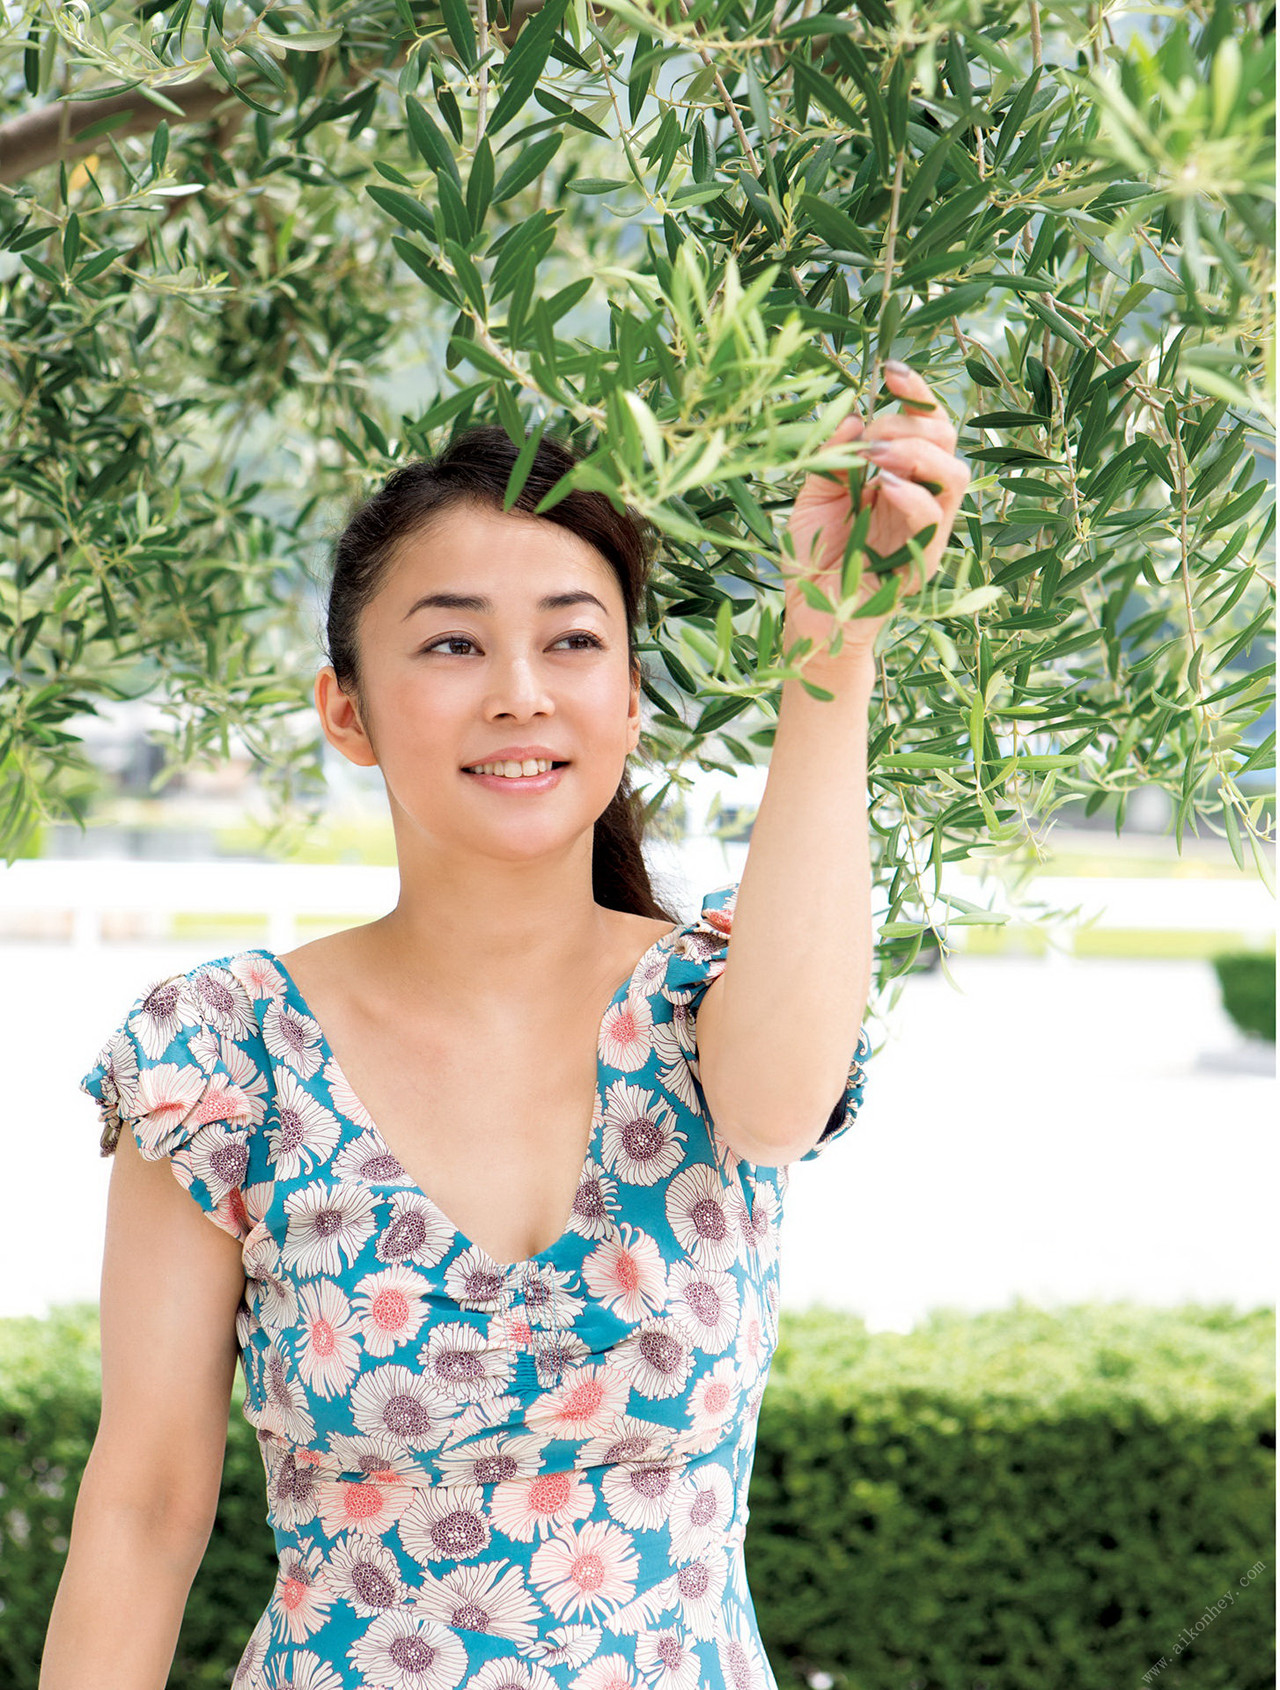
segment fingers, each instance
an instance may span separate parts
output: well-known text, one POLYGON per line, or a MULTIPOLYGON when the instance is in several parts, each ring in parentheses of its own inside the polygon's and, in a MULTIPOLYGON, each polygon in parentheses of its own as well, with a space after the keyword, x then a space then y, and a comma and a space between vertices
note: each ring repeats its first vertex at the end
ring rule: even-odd
POLYGON ((923 376, 902 360, 888 359, 882 365, 884 381, 899 399, 918 401, 925 409, 922 414, 933 415, 943 415, 942 405, 923 376))
POLYGON ((886 469, 880 471, 874 484, 877 500, 888 498, 896 508, 911 518, 913 532, 931 523, 941 524, 945 519, 940 500, 919 483, 886 469))
POLYGON ((953 425, 941 420, 878 412, 863 437, 859 437, 858 444, 866 440, 885 438, 907 438, 931 440, 945 451, 954 452, 959 435, 953 425))
POLYGON ((930 548, 936 547, 936 538, 949 524, 949 518, 940 505, 939 500, 916 482, 899 478, 890 471, 882 470, 874 481, 864 488, 863 504, 874 499, 875 507, 890 504, 913 536, 930 526, 935 526, 935 538, 928 543, 923 561, 902 565, 909 576, 914 572, 922 589, 940 564, 936 554, 930 556, 930 548))
POLYGON ((873 434, 913 434, 932 439, 949 451, 953 451, 958 437, 956 428, 926 380, 915 370, 898 360, 887 360, 883 367, 884 382, 905 407, 901 413, 890 416, 877 416, 872 426, 873 434), (918 402, 922 409, 916 409, 913 401, 918 402))
POLYGON ((882 436, 862 442, 868 463, 923 484, 942 502, 957 505, 972 478, 968 466, 934 441, 913 434, 887 438, 882 436))
POLYGON ((865 425, 863 419, 857 412, 850 412, 823 444, 829 446, 847 442, 858 437, 863 432, 865 425))
MULTIPOLYGON (((848 470, 832 468, 814 472, 812 479, 814 484, 803 489, 801 496, 807 500, 834 501, 848 496, 848 470)), ((846 416, 824 443, 824 447, 847 444, 859 437, 865 428, 865 424, 861 416, 855 411, 846 416)))

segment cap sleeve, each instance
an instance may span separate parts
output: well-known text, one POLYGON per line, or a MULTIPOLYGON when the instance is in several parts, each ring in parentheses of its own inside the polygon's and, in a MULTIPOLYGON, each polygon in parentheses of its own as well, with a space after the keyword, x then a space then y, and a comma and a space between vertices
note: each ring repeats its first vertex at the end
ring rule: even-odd
POLYGON ((797 1160, 804 1161, 812 1160, 820 1156, 827 1146, 847 1132, 853 1125, 862 1103, 866 1077, 863 1064, 871 1054, 869 1037, 864 1025, 859 1031, 859 1037, 846 1081, 845 1089, 830 1116, 817 1143, 797 1160))
POLYGON ((82 1077, 79 1087, 99 1104, 102 1156, 115 1153, 122 1126, 128 1125, 144 1158, 153 1161, 167 1159, 177 1179, 214 1223, 243 1242, 252 1228, 244 1200, 251 1130, 257 1115, 254 1102, 235 1082, 223 1059, 220 1036, 205 1017, 191 975, 174 975, 148 986, 104 1044, 92 1068, 82 1077))
MULTIPOLYGON (((704 1114, 706 1107, 697 1066, 696 1011, 708 986, 724 970, 740 883, 732 881, 705 894, 698 917, 679 930, 668 967, 668 985, 674 996, 686 1005, 691 1067, 704 1114)), ((813 1160, 853 1126, 861 1105, 866 1078, 863 1063, 870 1054, 870 1042, 864 1025, 861 1029, 843 1092, 831 1112, 819 1141, 798 1160, 813 1160)))

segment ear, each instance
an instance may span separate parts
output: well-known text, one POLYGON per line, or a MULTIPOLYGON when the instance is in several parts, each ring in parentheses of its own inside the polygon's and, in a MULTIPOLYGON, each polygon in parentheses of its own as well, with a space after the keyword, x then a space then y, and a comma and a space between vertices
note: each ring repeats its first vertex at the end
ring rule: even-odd
POLYGON ((353 764, 366 767, 377 766, 377 756, 354 703, 340 688, 333 666, 326 664, 318 672, 314 687, 314 699, 324 734, 329 743, 353 764))
POLYGON ((641 668, 638 658, 631 666, 631 687, 628 717, 628 755, 636 750, 640 739, 642 723, 641 698, 641 668))

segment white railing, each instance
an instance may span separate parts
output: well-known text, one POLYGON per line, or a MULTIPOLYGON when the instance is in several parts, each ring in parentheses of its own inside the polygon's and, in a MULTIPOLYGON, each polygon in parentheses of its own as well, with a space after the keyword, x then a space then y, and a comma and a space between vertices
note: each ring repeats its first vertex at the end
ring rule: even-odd
POLYGON ((350 916, 372 918, 393 908, 398 898, 398 872, 395 867, 219 861, 168 862, 133 859, 30 859, 0 867, 0 913, 45 912, 71 914, 71 945, 82 949, 102 943, 102 915, 117 913, 156 917, 157 930, 148 937, 168 937, 168 921, 175 915, 258 915, 267 922, 267 945, 277 953, 294 947, 300 917, 350 916))
MULTIPOLYGON (((268 947, 280 953, 294 946, 300 920, 369 919, 390 911, 398 901, 399 881, 396 867, 210 860, 178 862, 137 859, 24 859, 0 868, 0 923, 13 930, 11 917, 38 911, 70 917, 70 940, 74 947, 91 947, 103 942, 103 916, 121 914, 155 918, 151 938, 167 937, 173 916, 244 914, 265 921, 268 947)), ((1081 905, 1080 920, 1105 928, 1230 931, 1253 943, 1275 936, 1275 903, 1262 882, 1248 878, 1143 878, 1038 876, 1025 895, 1061 910, 1081 905)), ((688 842, 657 865, 698 893, 740 876, 746 853, 742 844, 726 848, 710 840, 688 842)), ((972 902, 1017 915, 1007 894, 992 880, 984 888, 974 876, 953 871, 945 878, 948 889, 972 902)), ((963 946, 966 929, 952 925, 948 939, 963 946)), ((696 894, 688 912, 696 913, 696 894)))

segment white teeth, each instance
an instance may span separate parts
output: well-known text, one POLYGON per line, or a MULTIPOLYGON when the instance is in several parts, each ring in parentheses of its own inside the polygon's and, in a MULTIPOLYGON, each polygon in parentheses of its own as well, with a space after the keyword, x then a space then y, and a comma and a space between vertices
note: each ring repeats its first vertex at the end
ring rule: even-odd
POLYGON ((468 772, 499 775, 508 778, 520 778, 550 771, 554 765, 551 759, 527 759, 523 763, 512 760, 471 766, 468 772))

